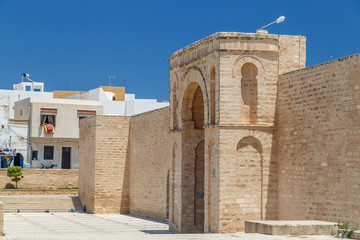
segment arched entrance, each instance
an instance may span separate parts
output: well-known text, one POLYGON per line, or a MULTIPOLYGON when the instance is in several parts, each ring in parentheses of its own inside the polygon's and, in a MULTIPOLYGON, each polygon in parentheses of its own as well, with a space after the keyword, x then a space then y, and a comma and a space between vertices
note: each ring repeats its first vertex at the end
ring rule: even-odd
POLYGON ((181 149, 182 153, 182 203, 182 232, 204 232, 204 149, 204 99, 204 95, 200 86, 195 82, 191 82, 186 88, 182 103, 181 120, 182 118, 182 145, 181 149))

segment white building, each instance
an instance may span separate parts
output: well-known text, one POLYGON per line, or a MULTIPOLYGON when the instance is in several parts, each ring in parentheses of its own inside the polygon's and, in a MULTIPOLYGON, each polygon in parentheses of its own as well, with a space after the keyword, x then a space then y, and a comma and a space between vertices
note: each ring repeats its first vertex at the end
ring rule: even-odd
POLYGON ((69 99, 92 100, 99 101, 103 108, 103 115, 111 115, 130 116, 146 112, 165 107, 169 106, 169 102, 159 102, 155 99, 136 99, 134 94, 125 94, 125 98, 124 101, 114 101, 114 93, 109 91, 105 91, 100 87, 95 89, 65 97, 65 99, 69 99))
MULTIPOLYGON (((77 168, 78 125, 79 119, 85 117, 78 112, 89 109, 96 114, 110 115, 130 116, 169 106, 169 102, 157 102, 156 99, 136 99, 134 94, 125 94, 125 88, 121 87, 101 87, 84 92, 60 91, 48 92, 44 92, 44 83, 40 82, 35 82, 24 76, 24 80, 29 79, 29 82, 25 81, 13 85, 13 90, 0 90, 0 149, 16 149, 16 152, 21 160, 16 159, 16 165, 29 167, 40 168, 42 164, 47 165, 53 164, 60 168, 77 168), (46 109, 52 109, 55 113, 56 119, 55 134, 50 135, 44 134, 39 118, 46 113, 46 109), (48 149, 53 149, 53 159, 48 159, 50 154, 45 154, 48 149), (66 161, 63 159, 66 153, 68 156, 66 161), (16 106, 16 115, 14 112, 14 106, 16 106), (31 124, 31 128, 27 127, 31 124)), ((14 165, 14 161, 9 165, 14 165)))
POLYGON ((30 127, 28 132, 29 134, 29 144, 28 148, 30 152, 28 159, 30 158, 31 167, 36 168, 51 166, 55 168, 69 169, 78 168, 79 129, 79 120, 85 117, 89 117, 97 115, 102 115, 102 107, 99 101, 78 100, 68 99, 53 99, 35 98, 31 97, 15 103, 15 119, 27 122, 30 127), (54 130, 50 133, 45 130, 44 124, 51 124, 54 130))
MULTIPOLYGON (((21 82, 14 85, 14 90, 0 90, 0 149, 15 149, 21 159, 20 165, 24 167, 25 162, 26 164, 27 148, 27 144, 28 130, 27 121, 18 120, 14 118, 14 103, 21 100, 31 97, 36 97, 45 99, 49 99, 53 98, 53 92, 44 92, 44 84, 37 82, 29 83, 31 82, 21 82)), ((12 161, 11 165, 15 164, 12 161)))

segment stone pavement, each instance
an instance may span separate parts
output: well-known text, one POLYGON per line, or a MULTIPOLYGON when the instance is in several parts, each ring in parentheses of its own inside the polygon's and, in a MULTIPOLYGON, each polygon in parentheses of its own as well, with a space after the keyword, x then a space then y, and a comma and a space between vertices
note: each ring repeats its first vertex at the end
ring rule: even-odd
POLYGON ((95 215, 83 213, 4 213, 4 227, 5 237, 0 237, 0 240, 5 239, 17 240, 24 239, 45 240, 62 239, 72 239, 85 240, 97 239, 106 240, 119 239, 123 240, 136 239, 153 240, 151 239, 164 240, 203 240, 207 239, 228 240, 232 239, 235 240, 247 239, 252 240, 281 239, 304 240, 304 239, 325 240, 336 239, 329 236, 299 236, 295 237, 285 236, 274 236, 258 234, 244 234, 240 233, 234 234, 171 234, 168 230, 168 226, 165 222, 153 220, 135 216, 115 214, 107 215, 95 215))

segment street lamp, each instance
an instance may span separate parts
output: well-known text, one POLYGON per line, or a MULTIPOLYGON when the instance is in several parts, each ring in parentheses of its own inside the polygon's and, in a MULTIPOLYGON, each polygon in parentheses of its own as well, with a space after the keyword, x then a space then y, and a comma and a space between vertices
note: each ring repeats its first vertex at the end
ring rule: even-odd
POLYGON ((263 28, 268 27, 268 26, 273 24, 276 23, 277 24, 282 22, 286 19, 285 18, 284 16, 280 16, 277 20, 266 25, 261 28, 260 30, 263 30, 263 28))

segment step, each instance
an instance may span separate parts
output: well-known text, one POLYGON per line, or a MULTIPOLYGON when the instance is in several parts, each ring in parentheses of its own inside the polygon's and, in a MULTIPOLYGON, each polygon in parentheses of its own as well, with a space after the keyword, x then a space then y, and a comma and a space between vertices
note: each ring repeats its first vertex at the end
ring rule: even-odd
POLYGON ((57 212, 66 212, 73 208, 77 210, 82 209, 81 203, 78 196, 70 195, 24 195, 18 196, 20 195, 15 195, 11 196, 7 195, 8 196, 0 196, 0 201, 4 202, 4 212, 42 212, 46 211, 57 212))
POLYGON ((272 235, 335 235, 337 232, 337 223, 333 222, 318 221, 300 220, 272 220, 270 221, 245 221, 245 233, 258 233, 272 235))

